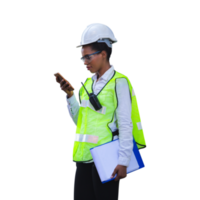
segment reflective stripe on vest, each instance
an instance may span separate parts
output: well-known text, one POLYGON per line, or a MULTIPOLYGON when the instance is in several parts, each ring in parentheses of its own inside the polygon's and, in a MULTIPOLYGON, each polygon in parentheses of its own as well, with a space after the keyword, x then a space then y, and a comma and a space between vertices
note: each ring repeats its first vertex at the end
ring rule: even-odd
POLYGON ((96 143, 98 142, 98 138, 100 137, 93 135, 80 134, 76 134, 75 137, 75 141, 83 142, 96 143))
POLYGON ((79 106, 84 107, 88 107, 95 111, 99 113, 104 114, 106 113, 106 107, 104 106, 102 106, 102 108, 98 110, 95 110, 95 109, 92 104, 91 104, 89 100, 82 100, 81 105, 79 106))

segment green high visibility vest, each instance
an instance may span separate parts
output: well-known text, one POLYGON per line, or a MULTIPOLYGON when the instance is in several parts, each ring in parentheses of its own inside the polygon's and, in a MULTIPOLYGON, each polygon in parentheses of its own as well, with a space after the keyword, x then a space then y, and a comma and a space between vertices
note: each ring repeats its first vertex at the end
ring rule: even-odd
MULTIPOLYGON (((145 139, 143 133, 139 112, 136 99, 133 88, 128 78, 124 75, 114 70, 114 74, 104 87, 98 92, 97 97, 102 107, 101 109, 96 111, 90 102, 89 97, 85 90, 83 86, 79 89, 79 97, 80 105, 77 123, 76 133, 75 138, 73 150, 73 162, 83 162, 93 160, 92 156, 89 149, 111 141, 113 140, 113 135, 112 131, 108 125, 113 122, 116 109, 118 105, 117 95, 116 90, 116 80, 120 78, 126 78, 128 82, 132 107, 131 116, 133 127, 132 133, 137 145, 138 149, 145 148, 146 146, 145 139)), ((90 78, 87 78, 84 84, 85 87, 89 93, 93 92, 93 85, 94 81, 90 78)))

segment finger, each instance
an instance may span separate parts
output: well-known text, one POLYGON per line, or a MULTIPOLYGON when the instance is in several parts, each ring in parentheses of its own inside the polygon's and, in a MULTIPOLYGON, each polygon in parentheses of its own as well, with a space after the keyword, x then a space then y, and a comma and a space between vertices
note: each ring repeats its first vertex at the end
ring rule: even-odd
POLYGON ((68 85, 64 87, 63 88, 63 89, 68 90, 70 89, 70 86, 68 85))
POLYGON ((117 173, 112 177, 110 178, 113 178, 117 177, 118 174, 117 173))
POLYGON ((117 181, 122 178, 124 178, 123 173, 122 175, 122 171, 118 170, 118 172, 116 178, 113 180, 117 181))
POLYGON ((64 83, 64 79, 61 79, 60 84, 61 85, 64 83))
POLYGON ((58 81, 58 77, 56 75, 56 81, 58 81))
POLYGON ((65 83, 65 85, 63 85, 63 88, 68 89, 73 89, 73 88, 69 83, 65 83))
POLYGON ((60 77, 56 76, 56 81, 59 82, 59 78, 60 77))
POLYGON ((60 88, 64 89, 68 89, 69 85, 70 84, 66 83, 60 88))
POLYGON ((114 180, 117 181, 121 178, 119 174, 118 173, 114 180))
POLYGON ((70 82, 65 81, 64 80, 62 84, 61 84, 63 87, 71 85, 68 83, 70 82))
POLYGON ((120 174, 120 179, 122 179, 126 177, 128 175, 126 174, 120 174))
POLYGON ((122 179, 126 177, 127 176, 121 176, 122 179))
POLYGON ((111 176, 111 178, 113 178, 117 171, 116 168, 115 168, 111 176))

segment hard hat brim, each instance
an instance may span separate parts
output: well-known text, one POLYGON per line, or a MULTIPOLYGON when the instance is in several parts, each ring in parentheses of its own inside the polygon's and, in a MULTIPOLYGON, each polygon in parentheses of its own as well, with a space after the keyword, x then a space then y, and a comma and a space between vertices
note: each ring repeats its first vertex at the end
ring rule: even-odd
POLYGON ((77 46, 76 48, 80 47, 84 45, 88 45, 94 42, 91 42, 89 43, 82 44, 77 46))
POLYGON ((84 45, 79 44, 74 47, 77 49, 78 49, 82 47, 84 45))

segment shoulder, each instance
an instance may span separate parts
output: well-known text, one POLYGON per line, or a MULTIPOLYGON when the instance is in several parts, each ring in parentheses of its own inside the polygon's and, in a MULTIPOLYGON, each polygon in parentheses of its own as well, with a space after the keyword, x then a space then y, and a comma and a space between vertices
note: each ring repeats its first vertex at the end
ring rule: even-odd
POLYGON ((128 83, 127 78, 123 77, 121 78, 117 78, 116 81, 117 84, 123 84, 127 85, 128 83))

